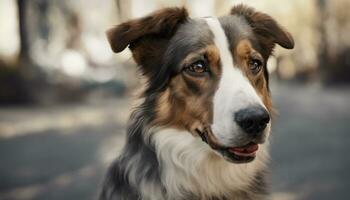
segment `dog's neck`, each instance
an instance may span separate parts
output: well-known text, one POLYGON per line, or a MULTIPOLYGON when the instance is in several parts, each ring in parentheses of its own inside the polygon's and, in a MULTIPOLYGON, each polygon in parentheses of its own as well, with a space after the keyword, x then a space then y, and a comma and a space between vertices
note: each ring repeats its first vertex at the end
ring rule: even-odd
POLYGON ((225 197, 229 198, 233 196, 237 193, 243 193, 252 187, 260 177, 261 174, 265 169, 268 158, 268 144, 262 145, 258 153, 256 158, 253 162, 245 164, 234 164, 227 161, 217 154, 206 144, 198 137, 195 137, 187 131, 181 131, 174 129, 159 129, 152 134, 152 142, 154 146, 157 157, 160 167, 160 178, 166 190, 168 197, 177 197, 181 196, 185 198, 188 193, 196 194, 199 199, 209 199, 213 197, 225 197))
POLYGON ((209 147, 200 137, 196 137, 187 131, 175 129, 155 127, 150 127, 150 119, 144 117, 144 113, 138 110, 132 114, 128 130, 127 144, 119 158, 118 163, 123 175, 127 180, 131 187, 136 189, 144 199, 160 200, 165 199, 169 200, 190 199, 228 199, 233 200, 242 199, 246 200, 255 199, 265 199, 261 197, 266 195, 266 187, 265 180, 266 164, 268 160, 268 143, 261 145, 254 161, 244 164, 236 164, 228 162, 209 147))

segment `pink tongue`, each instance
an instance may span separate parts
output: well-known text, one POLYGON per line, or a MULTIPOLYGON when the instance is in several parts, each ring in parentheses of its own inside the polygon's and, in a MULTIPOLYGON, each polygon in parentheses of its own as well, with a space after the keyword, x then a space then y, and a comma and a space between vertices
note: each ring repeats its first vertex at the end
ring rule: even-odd
POLYGON ((241 147, 237 147, 229 148, 230 151, 242 153, 252 153, 258 150, 258 146, 259 148, 258 144, 248 144, 248 145, 241 147))

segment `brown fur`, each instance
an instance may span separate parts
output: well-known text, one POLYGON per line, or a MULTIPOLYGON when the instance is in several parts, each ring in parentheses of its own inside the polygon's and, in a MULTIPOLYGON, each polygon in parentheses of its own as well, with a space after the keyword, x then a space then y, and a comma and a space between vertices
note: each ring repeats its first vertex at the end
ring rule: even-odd
POLYGON ((167 8, 156 11, 145 17, 125 22, 107 31, 107 38, 113 51, 117 53, 122 52, 129 44, 129 47, 132 51, 134 59, 138 65, 142 66, 141 70, 146 75, 150 73, 154 67, 161 65, 161 59, 170 38, 176 31, 178 25, 186 21, 188 17, 188 11, 184 8, 167 8))
POLYGON ((262 56, 267 60, 271 53, 276 43, 285 48, 290 49, 294 48, 294 42, 293 38, 289 32, 287 31, 268 15, 267 14, 255 11, 254 9, 241 4, 241 5, 234 6, 231 10, 231 14, 244 17, 252 28, 257 37, 258 40, 262 48, 262 56))
POLYGON ((212 119, 212 98, 218 84, 220 73, 219 61, 220 59, 218 50, 214 45, 209 45, 204 49, 189 55, 184 60, 183 65, 187 65, 194 61, 191 61, 199 55, 206 55, 211 67, 212 78, 207 77, 198 79, 183 73, 181 73, 174 77, 171 81, 168 88, 160 95, 156 104, 157 111, 156 118, 154 122, 156 124, 166 125, 181 129, 185 129, 196 135, 196 129, 202 131, 211 123, 212 119), (189 88, 193 87, 197 90, 194 91, 189 88), (192 86, 188 87, 188 83, 192 86))
POLYGON ((250 41, 246 39, 242 39, 244 40, 239 41, 234 52, 236 52, 234 56, 241 70, 246 76, 254 87, 259 96, 262 98, 263 102, 269 111, 271 113, 273 109, 267 85, 267 81, 264 77, 264 70, 267 70, 266 66, 262 67, 261 71, 257 74, 253 74, 250 69, 249 64, 250 59, 253 57, 259 59, 262 63, 266 63, 262 57, 262 55, 255 49, 250 41))

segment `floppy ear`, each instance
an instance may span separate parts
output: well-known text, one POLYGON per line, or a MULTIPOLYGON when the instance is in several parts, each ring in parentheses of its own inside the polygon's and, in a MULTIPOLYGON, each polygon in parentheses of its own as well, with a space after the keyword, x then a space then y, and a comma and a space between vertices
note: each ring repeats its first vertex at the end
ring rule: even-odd
POLYGON ((142 18, 129 21, 112 28, 107 31, 107 37, 113 51, 117 53, 125 49, 127 46, 143 36, 148 35, 154 34, 163 37, 167 37, 171 36, 174 32, 179 23, 185 21, 188 16, 186 9, 182 8, 167 8, 154 12, 147 16, 142 18))
POLYGON ((174 7, 172 8, 167 8, 156 11, 145 17, 125 22, 113 28, 109 29, 106 33, 107 37, 112 49, 115 53, 119 53, 129 46, 133 54, 133 57, 138 65, 142 66, 141 68, 144 74, 149 73, 156 65, 160 65, 161 59, 170 39, 176 31, 179 25, 187 20, 188 16, 188 11, 184 8, 180 8, 174 7))
POLYGON ((267 50, 268 54, 271 53, 276 43, 285 48, 290 49, 294 48, 294 42, 293 38, 290 33, 281 26, 271 17, 265 13, 257 12, 252 8, 241 4, 236 6, 231 9, 231 14, 239 16, 246 18, 245 19, 253 29, 254 32, 258 38, 261 45, 267 50))

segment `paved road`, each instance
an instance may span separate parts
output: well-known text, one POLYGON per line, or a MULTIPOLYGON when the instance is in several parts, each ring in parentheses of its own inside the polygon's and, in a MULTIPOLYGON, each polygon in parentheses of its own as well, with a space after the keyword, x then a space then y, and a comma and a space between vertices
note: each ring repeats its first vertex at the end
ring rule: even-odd
MULTIPOLYGON (((28 108, 24 107, 6 108, 0 108, 0 200, 84 200, 95 199, 105 170, 107 165, 123 145, 125 124, 129 113, 130 103, 129 99, 116 99, 81 105, 67 105, 63 106, 28 108)), ((331 199, 342 200, 350 199, 350 157, 347 153, 350 142, 349 136, 350 130, 350 88, 338 89, 320 89, 315 86, 288 86, 284 85, 273 88, 274 102, 279 111, 279 116, 275 119, 272 140, 272 177, 274 200, 327 200, 331 199)))
POLYGON ((279 112, 273 131, 272 146, 272 163, 274 190, 281 192, 290 192, 295 199, 316 200, 345 200, 350 199, 350 156, 348 155, 350 144, 350 88, 336 89, 327 89, 323 90, 312 87, 293 87, 281 86, 274 89, 274 99, 279 112))

